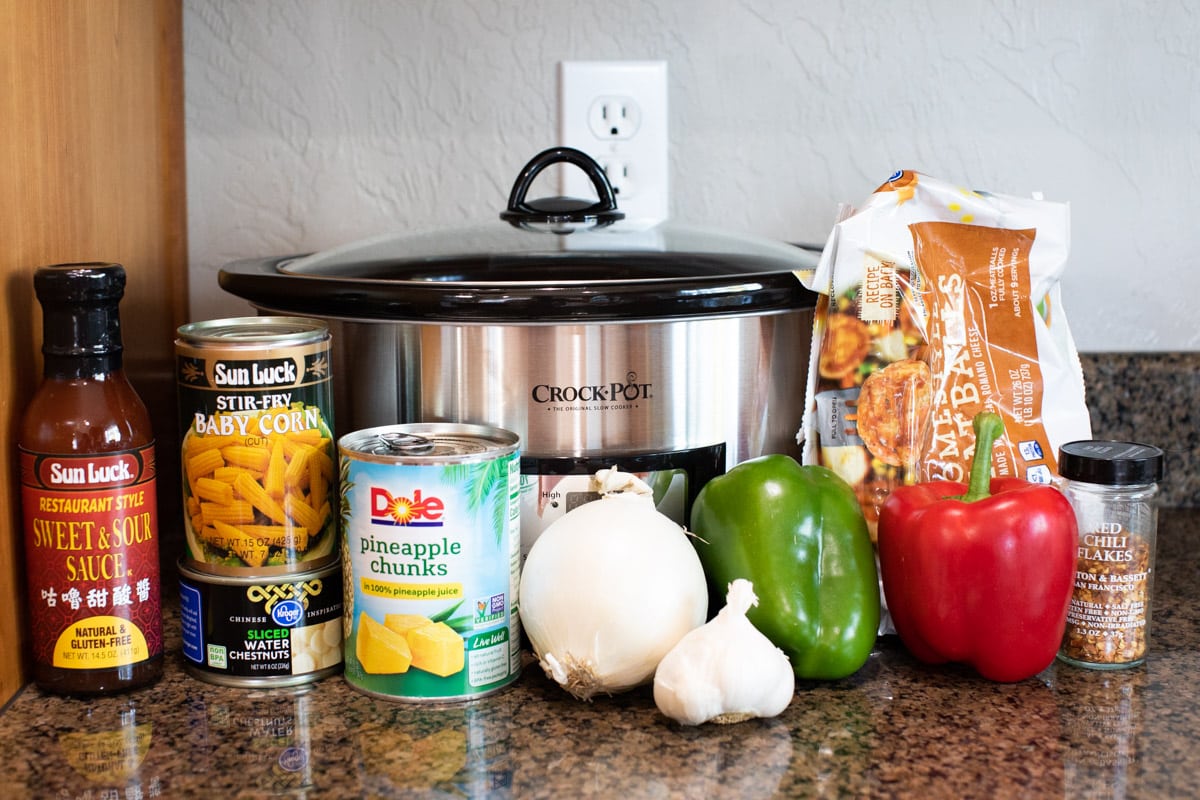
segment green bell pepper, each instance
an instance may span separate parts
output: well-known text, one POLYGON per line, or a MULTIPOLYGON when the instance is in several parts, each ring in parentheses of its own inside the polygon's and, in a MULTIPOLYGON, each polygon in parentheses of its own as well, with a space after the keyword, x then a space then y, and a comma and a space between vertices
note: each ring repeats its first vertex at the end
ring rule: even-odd
POLYGON ((831 470, 820 466, 802 466, 789 456, 773 454, 746 461, 704 485, 693 505, 690 521, 693 541, 708 577, 712 596, 723 598, 726 586, 736 578, 750 579, 759 601, 747 616, 763 634, 788 655, 796 675, 803 679, 835 679, 849 676, 863 666, 873 650, 880 619, 880 594, 875 554, 863 514, 852 488, 831 470))

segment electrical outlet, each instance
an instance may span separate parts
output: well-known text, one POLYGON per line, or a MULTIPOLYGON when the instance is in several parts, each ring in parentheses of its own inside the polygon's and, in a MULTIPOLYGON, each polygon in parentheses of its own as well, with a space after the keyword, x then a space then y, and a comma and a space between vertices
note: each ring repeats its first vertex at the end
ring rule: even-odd
MULTIPOLYGON (((666 219, 669 213, 669 177, 667 115, 667 66, 665 61, 565 61, 559 63, 559 136, 561 145, 577 148, 594 158, 605 171, 616 196, 617 206, 629 221, 651 224, 666 219)), ((592 197, 595 191, 586 175, 574 167, 565 167, 561 173, 561 194, 572 197, 592 197)))

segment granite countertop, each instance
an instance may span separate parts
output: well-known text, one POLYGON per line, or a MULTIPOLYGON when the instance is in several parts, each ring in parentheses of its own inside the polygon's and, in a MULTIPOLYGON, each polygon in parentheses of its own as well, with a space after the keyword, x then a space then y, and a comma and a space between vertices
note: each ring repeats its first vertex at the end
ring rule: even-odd
POLYGON ((530 662, 514 686, 471 703, 438 707, 381 700, 361 693, 335 675, 303 689, 263 691, 223 687, 200 681, 183 671, 175 617, 168 616, 167 672, 159 684, 122 696, 90 701, 53 697, 27 686, 0 716, 0 751, 6 755, 0 786, 11 797, 106 800, 203 796, 256 797, 701 797, 854 796, 858 797, 1200 797, 1200 701, 1195 682, 1200 669, 1200 609, 1196 601, 1200 562, 1200 510, 1165 510, 1161 514, 1150 657, 1140 668, 1103 672, 1054 663, 1036 678, 1010 685, 990 683, 959 667, 924 667, 908 656, 895 637, 882 637, 868 664, 853 677, 833 683, 801 684, 790 707, 780 717, 726 726, 680 727, 657 713, 649 688, 584 704, 566 695, 530 662))

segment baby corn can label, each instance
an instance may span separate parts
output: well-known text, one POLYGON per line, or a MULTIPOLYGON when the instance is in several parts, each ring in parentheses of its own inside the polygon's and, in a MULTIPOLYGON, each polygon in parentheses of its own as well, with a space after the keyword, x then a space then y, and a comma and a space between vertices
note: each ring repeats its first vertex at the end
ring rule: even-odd
POLYGON ((334 513, 336 493, 329 331, 322 322, 305 318, 264 316, 208 321, 181 326, 176 341, 177 377, 181 424, 181 461, 186 561, 193 569, 233 576, 279 575, 318 568, 337 559, 338 515, 334 513))
POLYGON ((381 697, 415 701, 452 701, 485 695, 515 682, 520 670, 520 634, 517 602, 520 556, 519 487, 519 439, 514 433, 484 426, 439 423, 389 426, 355 432, 339 439, 341 502, 345 580, 345 679, 358 690, 381 697))
POLYGON ((342 571, 337 564, 280 578, 245 578, 214 575, 193 570, 180 563, 180 613, 185 665, 190 673, 204 680, 224 685, 250 687, 282 687, 308 683, 338 671, 342 664, 342 571))

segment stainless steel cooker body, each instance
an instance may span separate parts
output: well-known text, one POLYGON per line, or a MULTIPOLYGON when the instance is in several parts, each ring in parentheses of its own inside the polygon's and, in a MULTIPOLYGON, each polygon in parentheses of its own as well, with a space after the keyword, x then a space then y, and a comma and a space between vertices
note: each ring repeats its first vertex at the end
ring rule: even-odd
MULTIPOLYGON (((535 457, 596 456, 679 451, 724 444, 725 467, 768 452, 798 453, 795 438, 801 422, 813 313, 810 307, 777 312, 682 319, 543 324, 480 324, 324 317, 332 330, 336 423, 342 432, 398 422, 456 422, 485 424, 510 429, 522 436, 522 455, 535 457)), ((268 313, 285 313, 284 309, 262 308, 268 313)))

